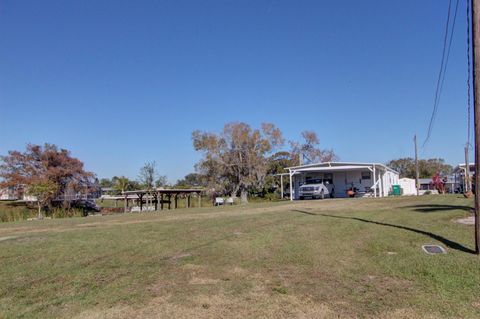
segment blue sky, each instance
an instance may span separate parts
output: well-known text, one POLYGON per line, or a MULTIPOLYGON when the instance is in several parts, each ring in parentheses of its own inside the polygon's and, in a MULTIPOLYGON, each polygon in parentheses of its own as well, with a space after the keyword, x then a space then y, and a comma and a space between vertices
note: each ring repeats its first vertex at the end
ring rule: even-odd
MULTIPOLYGON (((226 122, 243 121, 256 127, 263 122, 272 122, 281 128, 287 140, 299 139, 300 131, 311 129, 317 131, 323 148, 333 148, 342 160, 385 162, 393 158, 413 156, 413 135, 417 133, 421 142, 425 137, 432 107, 440 60, 448 0, 360 1, 282 1, 278 0, 158 1, 33 1, 3 0, 0 5, 0 155, 12 149, 23 149, 26 143, 54 143, 68 149, 100 177, 123 175, 135 178, 143 162, 156 160, 160 172, 173 181, 192 171, 200 156, 193 149, 190 136, 193 130, 219 131, 226 122)), ((463 146, 466 140, 466 32, 465 1, 461 1, 443 93, 431 140, 420 152, 421 157, 442 157, 452 164, 463 162, 463 146)))

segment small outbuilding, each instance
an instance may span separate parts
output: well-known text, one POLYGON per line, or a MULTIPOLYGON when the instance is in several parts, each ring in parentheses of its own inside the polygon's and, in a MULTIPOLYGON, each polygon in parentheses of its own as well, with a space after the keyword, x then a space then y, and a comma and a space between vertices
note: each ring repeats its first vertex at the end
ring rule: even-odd
POLYGON ((399 184, 402 190, 402 195, 407 195, 405 196, 412 195, 417 195, 417 190, 416 183, 415 179, 407 178, 400 178, 399 180, 399 184))
POLYGON ((287 168, 290 182, 290 194, 294 195, 289 197, 291 200, 300 198, 299 193, 300 186, 316 181, 320 180, 326 185, 330 197, 341 198, 348 197, 351 190, 355 190, 355 197, 384 197, 390 195, 393 190, 393 185, 397 185, 399 181, 399 173, 383 164, 375 163, 341 162, 325 162, 291 167, 287 168))

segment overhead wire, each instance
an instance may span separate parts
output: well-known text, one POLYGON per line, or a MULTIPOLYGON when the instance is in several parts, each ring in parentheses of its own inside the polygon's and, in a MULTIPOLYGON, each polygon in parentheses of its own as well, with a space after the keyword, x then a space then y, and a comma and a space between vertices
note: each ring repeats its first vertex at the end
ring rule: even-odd
POLYGON ((459 0, 457 0, 453 17, 452 27, 450 28, 451 9, 452 5, 452 0, 449 0, 449 2, 445 27, 445 32, 443 42, 442 57, 440 65, 440 69, 438 74, 436 88, 435 90, 434 103, 426 137, 421 147, 424 148, 429 140, 433 129, 434 122, 436 117, 445 79, 445 74, 447 69, 451 46, 453 40, 453 36, 455 25, 459 2, 459 0))

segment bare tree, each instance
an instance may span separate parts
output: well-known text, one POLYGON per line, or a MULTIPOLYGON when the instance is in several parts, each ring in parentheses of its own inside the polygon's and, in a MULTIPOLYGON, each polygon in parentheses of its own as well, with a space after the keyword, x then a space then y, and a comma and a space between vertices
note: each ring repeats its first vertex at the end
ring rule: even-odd
POLYGON ((298 165, 310 163, 325 162, 329 162, 338 160, 337 156, 332 149, 328 150, 322 149, 320 147, 320 141, 316 133, 313 131, 306 130, 301 133, 303 139, 303 143, 292 141, 289 142, 291 147, 291 153, 296 156, 298 165))
POLYGON ((166 175, 159 175, 155 182, 155 186, 158 187, 163 187, 168 186, 168 179, 166 175))
POLYGON ((154 188, 154 186, 155 180, 158 174, 157 175, 156 163, 154 160, 153 162, 149 162, 145 163, 143 167, 140 170, 139 176, 139 180, 143 187, 144 187, 148 190, 150 190, 154 188))

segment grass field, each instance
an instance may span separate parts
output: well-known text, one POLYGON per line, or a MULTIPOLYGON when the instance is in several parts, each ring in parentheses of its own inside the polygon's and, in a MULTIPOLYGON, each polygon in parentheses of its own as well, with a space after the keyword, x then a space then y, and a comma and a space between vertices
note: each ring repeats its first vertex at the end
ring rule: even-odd
POLYGON ((452 222, 468 215, 472 201, 452 195, 375 199, 352 199, 251 204, 247 206, 183 209, 162 212, 8 223, 0 224, 0 312, 4 318, 226 318, 346 318, 359 317, 392 318, 480 318, 480 258, 472 254, 473 242, 473 227, 452 222), (428 255, 422 252, 421 245, 433 243, 444 246, 448 253, 444 255, 428 255))
POLYGON ((14 201, 0 201, 0 222, 9 222, 16 221, 25 220, 29 218, 37 216, 37 210, 34 208, 25 206, 25 203, 21 203, 14 201))

